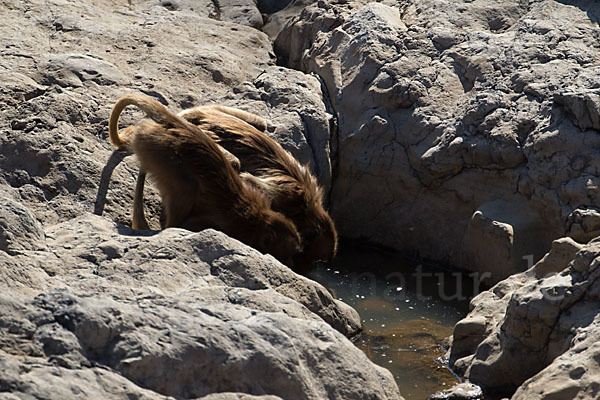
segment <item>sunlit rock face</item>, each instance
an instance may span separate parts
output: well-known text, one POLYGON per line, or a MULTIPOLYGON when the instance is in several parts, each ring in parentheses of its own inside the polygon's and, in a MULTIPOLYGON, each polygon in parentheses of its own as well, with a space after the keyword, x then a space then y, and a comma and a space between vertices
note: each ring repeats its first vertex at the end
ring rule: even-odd
POLYGON ((173 228, 162 231, 135 231, 101 217, 88 214, 47 228, 41 240, 26 243, 12 255, 0 251, 2 292, 0 296, 2 349, 0 363, 8 371, 0 385, 16 395, 50 398, 163 398, 167 396, 193 398, 224 391, 255 394, 269 393, 288 399, 323 399, 401 398, 391 373, 371 363, 363 352, 345 337, 355 335, 361 326, 358 314, 349 306, 335 299, 320 285, 296 274, 270 256, 266 256, 221 233, 210 229, 195 233, 173 228), (74 389, 81 396, 70 396, 74 389))
MULTIPOLYGON (((518 398, 593 396, 597 391, 597 334, 596 241, 580 248, 600 232, 598 190, 600 129, 599 6, 596 2, 405 0, 364 1, 140 0, 125 1, 7 0, 0 5, 0 205, 0 320, 2 391, 42 398, 164 398, 168 396, 235 400, 269 394, 280 398, 393 399, 401 397, 390 373, 376 367, 346 339, 361 328, 356 312, 333 298, 323 287, 297 275, 274 260, 212 230, 192 234, 178 229, 144 235, 128 229, 137 165, 135 158, 115 153, 105 134, 111 106, 123 93, 145 93, 175 111, 206 103, 221 103, 254 112, 268 120, 268 133, 313 170, 326 190, 340 233, 490 275, 490 283, 526 269, 552 248, 551 255, 524 274, 517 274, 474 299, 472 313, 454 329, 453 366, 488 390, 503 391, 518 398)), ((150 184, 144 196, 152 227, 159 228, 160 197, 150 184)), ((126 110, 122 125, 139 122, 142 113, 126 110)))
POLYGON ((578 244, 570 238, 561 238, 553 243, 551 251, 535 265, 524 273, 514 275, 474 298, 471 303, 472 312, 455 326, 450 362, 454 369, 470 380, 483 386, 488 394, 511 396, 512 400, 565 398, 576 399, 595 398, 600 382, 599 352, 597 338, 600 331, 599 301, 600 279, 599 259, 600 253, 600 241, 596 239, 585 245, 578 244))
MULTIPOLYGON (((283 2, 242 0, 97 0, 8 0, 0 3, 0 341, 0 392, 9 397, 60 399, 202 398, 207 400, 284 399, 402 399, 390 372, 375 365, 348 338, 357 335, 362 324, 355 310, 332 297, 325 287, 296 274, 270 256, 262 254, 215 230, 193 233, 180 229, 141 232, 128 229, 138 164, 135 157, 115 152, 107 137, 108 118, 114 102, 125 93, 141 93, 157 99, 175 113, 192 106, 219 103, 251 111, 268 120, 267 132, 312 169, 327 192, 331 186, 330 136, 336 125, 319 78, 278 66, 270 38, 261 31, 265 13, 276 11, 283 2)), ((150 179, 145 192, 146 213, 153 228, 160 228, 161 200, 150 179)), ((122 114, 121 127, 138 123, 144 116, 132 106, 122 114)))
POLYGON ((305 71, 317 73, 324 81, 339 123, 335 179, 332 194, 332 211, 342 233, 476 271, 492 273, 492 283, 529 267, 549 250, 552 240, 568 234, 585 243, 598 229, 594 222, 582 223, 600 204, 597 175, 600 166, 596 151, 600 143, 598 132, 600 73, 598 4, 591 2, 535 1, 470 1, 422 0, 417 1, 347 2, 321 1, 308 6, 279 33, 275 48, 283 64, 305 71))

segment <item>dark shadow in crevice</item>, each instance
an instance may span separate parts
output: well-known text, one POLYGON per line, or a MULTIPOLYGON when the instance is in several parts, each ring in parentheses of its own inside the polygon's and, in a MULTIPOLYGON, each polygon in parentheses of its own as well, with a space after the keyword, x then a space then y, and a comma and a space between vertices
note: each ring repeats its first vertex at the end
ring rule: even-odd
POLYGON ((261 13, 266 14, 271 14, 281 10, 288 6, 293 0, 256 0, 257 7, 261 13))

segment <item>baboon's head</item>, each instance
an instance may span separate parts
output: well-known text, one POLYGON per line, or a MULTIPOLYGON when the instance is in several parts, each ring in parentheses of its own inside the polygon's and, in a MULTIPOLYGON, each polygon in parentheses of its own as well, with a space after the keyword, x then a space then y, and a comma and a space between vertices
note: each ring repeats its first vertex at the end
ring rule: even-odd
POLYGON ((319 261, 329 261, 336 255, 338 238, 334 223, 329 215, 322 207, 313 209, 307 216, 304 223, 298 225, 303 242, 303 251, 294 257, 294 268, 297 272, 306 273, 312 269, 314 262, 319 261))
POLYGON ((259 228, 255 233, 255 248, 261 252, 271 254, 281 262, 292 267, 294 257, 301 251, 301 241, 300 236, 295 226, 290 220, 279 213, 270 211, 264 217, 263 222, 259 228))

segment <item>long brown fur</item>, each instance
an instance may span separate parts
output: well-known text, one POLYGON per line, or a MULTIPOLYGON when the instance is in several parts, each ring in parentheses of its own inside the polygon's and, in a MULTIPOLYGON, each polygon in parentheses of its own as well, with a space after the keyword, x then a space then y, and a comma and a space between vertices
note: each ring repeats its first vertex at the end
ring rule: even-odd
MULTIPOLYGON (((109 122, 109 137, 117 147, 131 151, 136 154, 140 162, 142 180, 138 179, 135 196, 142 196, 144 178, 146 170, 156 183, 162 199, 166 215, 165 227, 180 227, 195 231, 207 228, 215 228, 265 253, 269 253, 287 264, 300 250, 300 237, 293 223, 281 214, 272 210, 268 200, 262 192, 241 179, 231 160, 226 157, 220 147, 201 128, 170 112, 157 101, 142 95, 125 95, 114 105, 109 122), (118 120, 121 113, 127 105, 135 105, 147 114, 152 120, 145 119, 137 125, 128 127, 119 134, 118 120)), ((138 207, 134 212, 134 226, 147 227, 142 208, 138 207)))
POLYGON ((307 166, 303 166, 288 152, 265 133, 266 124, 262 118, 244 111, 222 106, 202 106, 182 111, 179 115, 198 126, 222 146, 239 159, 243 178, 249 183, 266 193, 270 199, 272 209, 280 212, 293 221, 301 236, 303 244, 303 252, 294 259, 295 269, 307 272, 315 260, 329 260, 335 255, 337 248, 337 234, 333 221, 322 206, 322 190, 307 166))

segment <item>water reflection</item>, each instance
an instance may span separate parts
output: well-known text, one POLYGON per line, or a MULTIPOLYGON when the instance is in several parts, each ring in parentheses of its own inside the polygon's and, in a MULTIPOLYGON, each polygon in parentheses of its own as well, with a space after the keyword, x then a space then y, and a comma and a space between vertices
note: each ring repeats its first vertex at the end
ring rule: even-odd
POLYGON ((327 265, 321 265, 309 276, 324 285, 338 298, 354 307, 362 318, 364 332, 356 343, 374 362, 390 370, 396 379, 402 394, 407 399, 426 399, 428 395, 458 383, 458 378, 443 364, 443 357, 448 348, 447 338, 451 335, 454 324, 468 313, 468 301, 477 290, 478 277, 454 273, 437 268, 418 265, 393 254, 375 249, 366 249, 353 246, 343 246, 335 260, 327 265))

